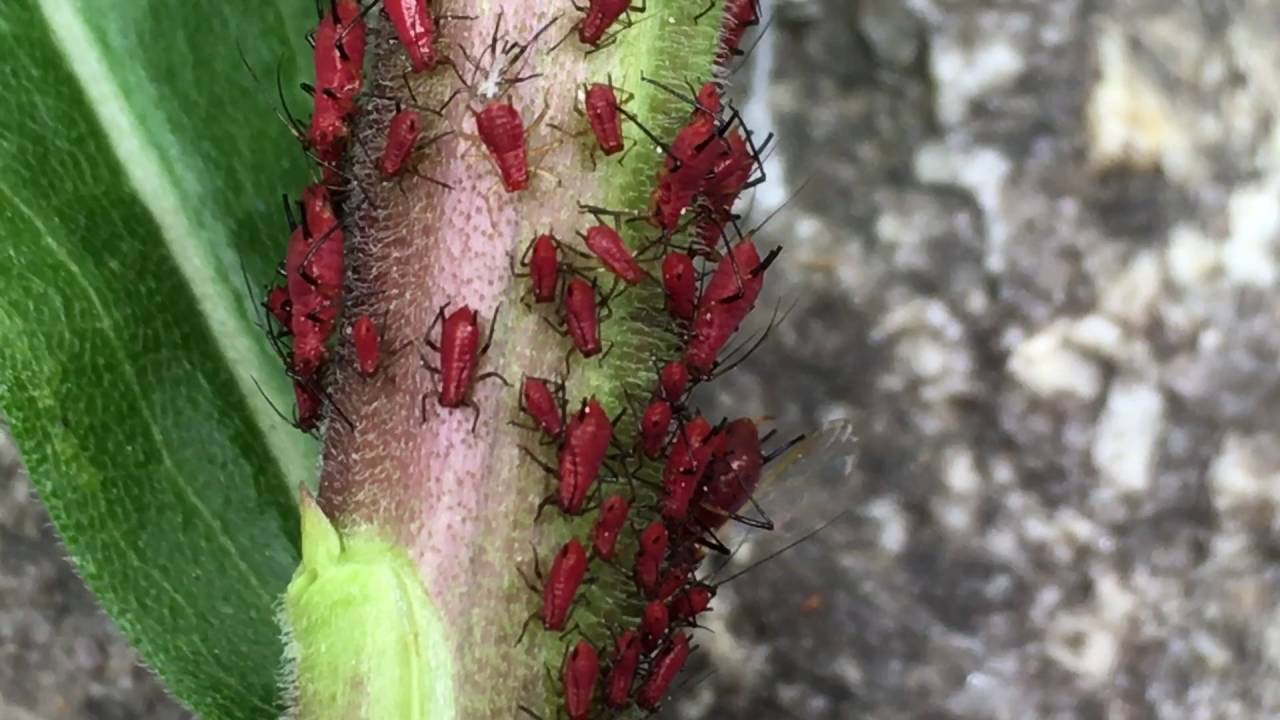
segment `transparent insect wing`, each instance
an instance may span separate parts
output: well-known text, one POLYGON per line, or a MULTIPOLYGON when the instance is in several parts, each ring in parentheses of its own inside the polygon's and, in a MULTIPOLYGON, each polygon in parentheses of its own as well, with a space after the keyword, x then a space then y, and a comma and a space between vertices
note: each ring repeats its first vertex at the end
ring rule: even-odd
POLYGON ((857 447, 852 422, 844 418, 828 422, 766 465, 751 500, 738 513, 754 524, 772 523, 772 530, 733 520, 717 531, 717 538, 735 554, 735 564, 739 566, 751 558, 763 558, 821 527, 848 509, 832 506, 827 488, 851 474, 857 447))

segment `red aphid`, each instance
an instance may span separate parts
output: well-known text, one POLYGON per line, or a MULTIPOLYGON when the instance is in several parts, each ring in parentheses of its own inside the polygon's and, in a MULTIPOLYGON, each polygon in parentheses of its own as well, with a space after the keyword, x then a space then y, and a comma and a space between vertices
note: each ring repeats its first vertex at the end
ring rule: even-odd
POLYGON ((731 253, 719 262, 704 287, 692 325, 690 338, 684 354, 684 360, 691 373, 697 376, 707 376, 714 367, 717 355, 753 308, 763 286, 764 273, 776 252, 762 262, 751 238, 744 238, 731 249, 731 253))
MULTIPOLYGON (((293 307, 292 319, 294 324, 302 317, 321 324, 327 324, 338 318, 338 302, 342 294, 343 270, 343 234, 329 202, 329 191, 321 184, 313 184, 303 191, 303 223, 294 229, 284 256, 284 278, 293 307)), ((298 328, 293 328, 294 334, 298 334, 298 328)))
POLYGON ((664 488, 664 493, 660 502, 660 509, 661 515, 665 520, 674 524, 683 524, 688 517, 690 505, 698 488, 699 476, 691 474, 677 474, 664 488))
POLYGON ((586 640, 582 638, 570 651, 565 663, 563 677, 565 710, 570 720, 588 720, 599 672, 599 661, 595 648, 586 640))
POLYGON ((662 264, 662 276, 667 310, 674 318, 688 322, 693 319, 696 307, 698 290, 696 271, 691 257, 685 253, 673 252, 666 255, 662 264))
POLYGON ((563 429, 563 420, 560 405, 545 381, 539 378, 526 376, 522 382, 521 391, 521 410, 528 414, 547 435, 552 438, 559 438, 563 429))
POLYGON ((607 30, 625 13, 630 9, 631 0, 588 0, 588 7, 584 17, 580 22, 578 28, 578 38, 583 44, 595 47, 599 44, 607 30))
POLYGON ((648 525, 641 533, 639 543, 639 557, 649 557, 661 560, 666 552, 669 540, 669 533, 665 526, 659 521, 655 520, 648 525))
POLYGON ((303 224, 295 229, 290 239, 285 258, 286 285, 291 306, 290 329, 294 339, 292 364, 296 374, 303 378, 310 378, 327 359, 327 341, 335 326, 340 309, 344 278, 343 235, 331 205, 327 188, 319 183, 307 187, 303 195, 303 224))
POLYGON ((717 114, 722 106, 715 85, 705 85, 698 95, 699 106, 694 110, 691 120, 679 130, 667 150, 663 168, 651 196, 652 220, 666 232, 674 231, 685 211, 691 207, 699 196, 711 192, 707 201, 716 212, 725 212, 747 182, 754 157, 746 148, 748 144, 737 129, 726 130, 720 126, 717 114))
POLYGON ((292 311, 292 302, 289 297, 288 288, 281 286, 277 286, 270 289, 262 305, 286 332, 290 331, 292 311))
POLYGON ((655 459, 661 456, 668 436, 673 413, 672 405, 665 399, 655 398, 647 406, 640 420, 640 445, 642 453, 650 459, 655 459))
POLYGON ((669 600, 686 585, 693 571, 694 564, 673 563, 663 575, 658 587, 656 598, 665 601, 669 600))
POLYGON ((541 234, 532 242, 529 272, 535 303, 546 303, 555 300, 559 277, 558 243, 553 235, 541 234))
POLYGON ((663 169, 660 173, 650 201, 653 221, 662 229, 668 233, 676 230, 685 211, 691 207, 705 185, 707 176, 711 173, 718 159, 723 155, 722 147, 726 143, 717 137, 718 128, 714 119, 695 119, 678 132, 668 151, 663 169))
POLYGON ((704 470, 723 440, 723 433, 715 432, 701 415, 682 426, 676 437, 663 472, 663 482, 664 494, 661 500, 660 509, 663 518, 674 523, 683 523, 687 518, 690 505, 698 489, 704 470))
POLYGON ((361 85, 365 50, 365 28, 359 5, 352 0, 340 0, 333 3, 322 19, 315 33, 314 65, 315 69, 315 86, 313 94, 313 110, 305 141, 311 152, 322 166, 325 182, 334 182, 340 177, 337 169, 349 135, 348 117, 354 110, 361 85))
POLYGON ((321 419, 321 414, 323 407, 323 402, 320 396, 310 384, 299 379, 295 379, 293 385, 296 407, 296 427, 304 432, 309 432, 317 428, 321 419))
POLYGON ((346 145, 350 130, 346 117, 336 100, 322 93, 316 92, 314 106, 306 138, 306 143, 319 163, 324 167, 326 183, 336 179, 338 175, 336 169, 346 145))
POLYGON ((768 266, 763 263, 751 238, 742 239, 732 247, 730 255, 721 259, 709 278, 699 302, 699 310, 714 306, 734 306, 735 311, 743 317, 751 310, 763 284, 763 272, 768 266))
POLYGON ((684 212, 692 203, 696 195, 696 186, 690 187, 689 183, 682 183, 670 173, 662 172, 651 195, 650 208, 653 223, 665 232, 670 233, 675 231, 684 212))
POLYGON ((657 711, 669 688, 687 661, 691 651, 688 636, 683 633, 677 633, 672 639, 668 647, 654 661, 649 674, 639 691, 636 698, 637 705, 646 711, 657 711))
POLYGON ((363 67, 366 49, 366 29, 360 6, 355 0, 333 0, 316 29, 314 39, 315 96, 319 105, 319 95, 333 100, 337 114, 342 117, 348 116, 354 111, 358 94, 362 85, 363 67))
POLYGON ((659 389, 662 397, 674 405, 681 402, 688 387, 690 380, 689 371, 680 360, 672 360, 665 364, 659 371, 659 389))
POLYGON ((608 450, 612 435, 611 421, 598 401, 593 397, 583 403, 582 408, 569 420, 564 433, 564 440, 559 452, 558 481, 558 505, 563 512, 569 515, 577 515, 581 513, 590 489, 596 480, 608 450))
POLYGON ((393 178, 401 173, 414 150, 420 135, 421 127, 421 119, 419 113, 410 109, 405 109, 396 113, 390 120, 386 143, 378 162, 378 169, 383 178, 393 178))
POLYGON ((308 308, 313 309, 316 303, 312 296, 316 294, 315 284, 309 273, 303 270, 303 265, 307 258, 310 248, 308 236, 303 226, 299 225, 290 234, 285 257, 285 286, 291 306, 291 323, 306 315, 308 308))
POLYGON ((703 206, 695 224, 695 235, 706 248, 714 248, 721 243, 719 242, 733 217, 732 213, 703 206))
POLYGON ((760 481, 764 461, 757 427, 753 421, 743 418, 728 423, 722 430, 724 440, 709 465, 702 484, 703 492, 695 508, 695 517, 702 526, 713 531, 722 526, 728 518, 738 513, 747 503, 760 481))
POLYGON ((506 192, 516 192, 529 187, 530 176, 527 158, 525 130, 523 121, 518 111, 512 104, 494 100, 478 112, 473 113, 478 133, 497 167, 506 192))
POLYGON ((650 650, 656 648, 667 632, 670 624, 670 614, 668 608, 662 600, 656 599, 647 603, 642 612, 641 624, 642 636, 645 648, 650 650))
POLYGON ((720 87, 714 82, 705 82, 696 95, 697 106, 692 115, 693 119, 715 119, 719 117, 723 107, 720 87))
POLYGON ((669 533, 661 520, 655 520, 641 532, 639 550, 636 556, 633 571, 635 583, 647 599, 651 599, 656 596, 659 586, 661 565, 664 559, 669 541, 669 533))
POLYGON ((660 172, 654 188, 651 193, 649 207, 651 223, 668 233, 674 232, 677 228, 682 214, 691 202, 696 193, 692 191, 686 191, 677 185, 671 175, 665 172, 660 172))
POLYGON ((362 376, 370 377, 378 371, 380 356, 380 341, 378 329, 372 319, 368 315, 362 314, 356 318, 351 327, 351 341, 355 353, 357 370, 362 376))
POLYGON ((642 649, 639 634, 634 630, 628 630, 618 637, 615 649, 605 681, 604 698, 605 705, 613 709, 624 709, 630 704, 631 689, 640 663, 642 649))
POLYGON ((480 338, 476 312, 467 305, 463 305, 445 318, 442 326, 440 346, 440 387, 438 399, 440 406, 448 408, 456 408, 467 404, 474 381, 480 338))
POLYGON ((328 335, 327 328, 305 317, 295 314, 291 323, 294 337, 291 356, 291 364, 294 374, 301 379, 311 379, 328 360, 328 335))
POLYGON ((713 434, 713 428, 704 416, 699 415, 681 425, 676 434, 663 473, 663 487, 669 486, 675 477, 681 475, 691 475, 698 478, 711 458, 714 446, 709 440, 713 434))
POLYGON ((313 237, 319 236, 334 229, 338 223, 333 207, 329 188, 323 184, 311 184, 304 189, 303 196, 304 225, 313 237))
POLYGON ((754 152, 742 134, 735 129, 728 132, 723 142, 715 143, 719 151, 700 183, 698 208, 700 212, 696 225, 696 234, 706 247, 715 248, 725 229, 734 218, 732 209, 738 198, 750 181, 756 162, 754 152))
POLYGON ((582 546, 576 538, 571 538, 556 555, 544 584, 542 595, 541 620, 546 629, 552 631, 563 630, 577 592, 585 576, 588 563, 587 556, 582 546))
POLYGON ((601 262, 607 269, 628 284, 637 284, 647 279, 648 275, 625 245, 619 233, 605 224, 589 227, 585 234, 585 245, 601 262))
POLYGON ((408 54, 413 71, 420 73, 434 69, 438 61, 435 45, 436 31, 435 23, 429 5, 429 0, 384 0, 384 6, 400 42, 408 54))
POLYGON ((595 291, 592 285, 580 278, 575 277, 569 280, 563 299, 564 320, 571 339, 575 347, 584 358, 592 357, 602 352, 602 344, 599 333, 599 319, 595 291))
POLYGON ((700 186, 702 177, 712 166, 724 141, 717 142, 717 134, 721 131, 716 118, 706 113, 696 110, 693 118, 679 130, 670 145, 664 161, 664 169, 679 181, 680 185, 691 186, 695 192, 700 186))
POLYGON ((760 19, 759 10, 759 0, 726 0, 720 43, 721 47, 717 54, 717 60, 722 63, 727 60, 729 56, 738 53, 743 36, 749 28, 758 24, 760 19))
POLYGON ((605 84, 596 83, 590 85, 586 90, 584 99, 585 111, 588 123, 604 155, 610 156, 623 150, 623 140, 618 100, 612 86, 605 84))
POLYGON ((593 531, 593 549, 596 556, 605 560, 612 560, 616 554, 616 544, 620 533, 626 521, 629 511, 629 505, 626 499, 619 495, 611 495, 603 501, 593 531))
POLYGON ((755 163, 755 157, 744 136, 735 129, 729 132, 723 142, 717 144, 721 152, 712 164, 703 182, 701 191, 714 210, 722 212, 728 212, 748 182, 755 163))
POLYGON ((691 587, 676 594, 672 598, 670 604, 670 618, 673 623, 691 623, 696 621, 697 616, 708 610, 716 592, 714 587, 701 583, 697 583, 691 587))
MULTIPOLYGON (((328 188, 322 184, 312 184, 303 191, 304 226, 308 236, 308 247, 300 273, 325 302, 332 304, 336 312, 336 302, 341 296, 344 279, 344 237, 339 223, 334 212, 328 188)), ((291 296, 296 311, 302 303, 291 288, 291 296)), ((301 312, 310 313, 313 309, 302 307, 301 312)))

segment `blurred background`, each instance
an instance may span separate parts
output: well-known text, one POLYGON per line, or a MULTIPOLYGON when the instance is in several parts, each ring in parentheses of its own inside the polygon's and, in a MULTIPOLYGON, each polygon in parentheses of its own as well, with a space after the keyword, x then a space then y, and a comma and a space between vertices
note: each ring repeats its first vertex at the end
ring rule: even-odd
MULTIPOLYGON (((787 247, 770 278, 775 300, 799 305, 759 351, 703 401, 711 410, 774 416, 787 431, 843 416, 854 421, 860 450, 851 475, 826 477, 820 500, 852 516, 721 590, 696 669, 666 718, 1256 718, 1280 715, 1280 371, 1280 42, 1280 4, 1268 0, 765 0, 773 27, 736 79, 751 126, 780 135, 769 184, 757 194, 753 218, 782 207, 761 237, 787 247)), ((73 574, 7 442, 0 439, 0 718, 12 720, 186 718, 143 669, 73 574)))

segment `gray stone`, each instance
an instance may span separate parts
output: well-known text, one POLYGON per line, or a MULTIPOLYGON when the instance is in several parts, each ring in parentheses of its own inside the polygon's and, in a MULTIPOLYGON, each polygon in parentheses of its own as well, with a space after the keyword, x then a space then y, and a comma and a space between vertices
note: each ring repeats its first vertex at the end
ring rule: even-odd
POLYGON ((1280 360, 1277 247, 1280 236, 1280 49, 1268 39, 1280 25, 1280 6, 1264 0, 1225 2, 1040 2, 777 0, 773 36, 754 57, 781 151, 771 199, 809 183, 762 234, 787 248, 770 277, 774 297, 800 302, 769 343, 732 375, 733 390, 707 398, 721 412, 771 415, 788 430, 843 413, 858 429, 860 452, 854 473, 821 488, 830 507, 851 509, 853 516, 739 580, 717 611, 702 666, 711 675, 669 714, 687 718, 1254 718, 1280 715, 1280 572, 1274 569, 1280 498, 1277 374, 1280 360))

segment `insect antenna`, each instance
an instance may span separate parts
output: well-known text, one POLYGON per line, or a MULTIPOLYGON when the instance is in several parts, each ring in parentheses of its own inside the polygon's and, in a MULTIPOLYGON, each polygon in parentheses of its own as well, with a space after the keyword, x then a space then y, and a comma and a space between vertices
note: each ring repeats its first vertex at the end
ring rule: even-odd
POLYGON ((323 388, 311 384, 310 388, 316 392, 324 401, 328 406, 332 407, 337 415, 350 430, 354 431, 355 427, 353 423, 339 405, 333 399, 331 394, 323 388))
POLYGON ((284 96, 282 74, 282 66, 278 63, 276 76, 277 82, 277 92, 280 104, 280 108, 276 110, 277 117, 289 127, 291 132, 297 139, 305 144, 306 133, 302 128, 300 121, 293 115, 284 96), (281 116, 281 108, 284 112, 281 116))
MULTIPOLYGON (((734 54, 740 55, 742 60, 734 70, 734 73, 743 66, 745 62, 752 54, 771 28, 776 18, 776 15, 771 15, 756 36, 752 43, 745 52, 735 48, 734 54)), ((756 22, 752 24, 758 24, 758 20, 756 22)))
MULTIPOLYGON (((519 61, 525 54, 538 40, 544 33, 560 20, 563 14, 557 14, 541 27, 523 44, 513 43, 513 46, 521 48, 518 52, 507 61, 509 65, 519 61)), ((504 55, 510 51, 510 46, 504 50, 504 55)), ((523 68, 523 62, 520 67, 516 68, 517 73, 523 68)))
POLYGON ((235 42, 239 58, 242 64, 253 79, 255 83, 260 84, 261 82, 259 77, 250 64, 244 52, 243 48, 240 44, 238 37, 235 42))
POLYGON ((287 193, 282 193, 282 202, 288 225, 291 233, 298 228, 299 223, 294 214, 294 205, 290 197, 287 193))
POLYGON ((788 316, 798 302, 797 298, 779 320, 779 306, 775 306, 774 312, 764 331, 757 338, 750 338, 729 351, 726 356, 724 362, 709 376, 708 381, 721 377, 740 365, 763 344, 774 327, 788 316))
POLYGON ((636 116, 626 109, 619 106, 617 109, 621 115, 629 120, 645 134, 647 138, 667 156, 673 157, 670 146, 659 138, 643 124, 639 120, 636 116))
MULTIPOLYGON (((807 541, 833 524, 849 515, 850 511, 846 509, 840 512, 817 527, 769 554, 745 568, 716 583, 717 587, 722 586, 756 569, 762 565, 775 559, 781 555, 793 549, 798 545, 807 541)), ((728 561, 721 568, 727 567, 728 561)), ((742 548, 740 543, 737 549, 742 548)))
MULTIPOLYGON (((767 216, 761 222, 746 233, 747 236, 753 236, 761 230, 804 191, 806 190, 812 179, 811 177, 805 179, 790 196, 767 216)), ((743 233, 739 230, 740 235, 743 233)))
POLYGON ((286 423, 294 427, 298 427, 298 420, 295 418, 291 418, 285 415, 266 393, 255 377, 251 376, 252 381, 260 394, 279 418, 286 423))
POLYGON ((662 90, 668 94, 695 109, 704 111, 710 113, 710 110, 704 107, 695 99, 690 98, 696 98, 696 92, 690 85, 690 95, 686 95, 679 90, 658 80, 648 77, 642 73, 641 80, 662 90))

